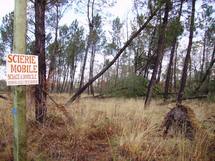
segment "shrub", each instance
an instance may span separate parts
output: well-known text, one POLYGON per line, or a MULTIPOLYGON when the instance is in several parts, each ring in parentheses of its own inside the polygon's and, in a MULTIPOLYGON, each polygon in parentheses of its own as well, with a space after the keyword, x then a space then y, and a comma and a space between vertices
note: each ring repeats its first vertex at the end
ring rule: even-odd
MULTIPOLYGON (((129 75, 129 76, 120 79, 116 82, 113 80, 110 81, 109 86, 105 89, 103 94, 115 97, 125 97, 129 98, 138 97, 142 97, 146 95, 147 88, 148 82, 149 81, 144 78, 145 77, 133 75, 129 75)), ((161 90, 161 89, 158 85, 154 87, 153 95, 157 95, 161 90)))

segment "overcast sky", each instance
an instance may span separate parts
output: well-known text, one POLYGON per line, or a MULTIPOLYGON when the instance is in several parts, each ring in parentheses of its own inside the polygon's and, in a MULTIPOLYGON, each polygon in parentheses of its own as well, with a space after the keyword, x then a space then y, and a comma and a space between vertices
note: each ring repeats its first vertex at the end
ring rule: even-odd
MULTIPOLYGON (((123 19, 126 18, 128 11, 131 8, 132 4, 132 0, 116 0, 117 2, 113 8, 111 9, 110 10, 113 15, 114 13, 114 16, 118 16, 123 19)), ((2 20, 2 16, 3 17, 8 13, 12 11, 13 11, 14 7, 14 1, 16 0, 0 0, 0 21, 2 20)), ((64 17, 63 20, 66 22, 64 23, 68 22, 68 21, 71 16, 69 12, 67 12, 64 17)))
MULTIPOLYGON (((108 9, 104 9, 112 15, 110 19, 111 20, 118 16, 124 22, 128 16, 129 12, 130 13, 133 1, 134 0, 116 0, 116 3, 113 8, 108 9)), ((86 15, 84 15, 80 16, 80 15, 69 10, 66 11, 60 23, 61 25, 65 24, 70 25, 72 21, 76 19, 77 18, 79 22, 80 20, 81 25, 86 25, 87 23, 86 15)), ((7 14, 14 10, 14 4, 15 0, 0 0, 0 23, 1 25, 2 18, 7 14)), ((5 72, 1 66, 0 68, 0 80, 5 77, 3 73, 5 72)), ((104 27, 104 31, 107 28, 111 29, 111 24, 110 22, 108 27, 107 23, 104 27)), ((101 58, 96 58, 99 59, 101 58)))
POLYGON ((14 0, 0 0, 0 22, 2 20, 2 16, 3 17, 8 13, 14 10, 14 0))
MULTIPOLYGON (((104 13, 108 12, 112 15, 105 20, 106 22, 106 23, 103 28, 103 30, 107 30, 106 31, 111 29, 111 20, 118 16, 121 20, 125 24, 126 19, 132 15, 131 10, 132 12, 132 6, 133 0, 116 0, 117 3, 110 9, 105 8, 102 12, 104 13)), ((61 25, 65 24, 70 25, 73 20, 78 19, 81 25, 87 25, 87 22, 86 15, 81 15, 77 13, 72 12, 72 10, 68 10, 64 15, 60 23, 61 25)), ((0 25, 3 17, 8 13, 14 10, 14 1, 16 0, 0 0, 0 25)), ((182 48, 182 50, 187 47, 188 36, 183 36, 182 40, 179 42, 181 42, 179 48, 182 48)), ((201 6, 202 2, 201 0, 197 2, 196 8, 196 12, 201 12, 201 6)), ((0 70, 0 80, 2 75, 1 72, 1 68, 0 70)), ((214 12, 213 16, 215 14, 214 12)), ((188 17, 184 16, 186 17, 185 19, 188 17)), ((98 1, 100 0, 95 0, 98 1)), ((214 7, 215 9, 215 6, 213 6, 214 7)), ((195 39, 197 38, 196 36, 195 39)))

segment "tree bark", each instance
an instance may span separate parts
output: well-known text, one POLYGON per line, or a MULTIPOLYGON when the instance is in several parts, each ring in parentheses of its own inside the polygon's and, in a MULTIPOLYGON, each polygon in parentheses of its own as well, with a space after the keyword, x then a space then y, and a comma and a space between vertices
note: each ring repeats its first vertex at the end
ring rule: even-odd
MULTIPOLYGON (((154 42, 157 30, 157 26, 156 26, 153 31, 152 34, 152 36, 150 40, 149 47, 147 54, 148 60, 150 58, 152 54, 151 55, 153 47, 153 42, 154 42)), ((150 63, 147 62, 145 67, 144 74, 144 78, 148 79, 148 74, 149 70, 148 72, 148 67, 150 63)))
POLYGON ((164 100, 165 102, 168 98, 168 94, 170 85, 171 81, 170 83, 172 73, 172 69, 174 54, 177 40, 176 38, 173 43, 170 55, 170 58, 167 71, 165 84, 164 91, 164 100))
POLYGON ((157 55, 155 63, 155 67, 154 67, 150 82, 149 83, 147 90, 145 101, 145 107, 147 107, 150 103, 152 95, 153 88, 155 84, 156 80, 156 76, 158 71, 159 63, 160 65, 163 56, 164 44, 165 32, 168 21, 168 16, 170 9, 170 2, 169 0, 166 2, 165 9, 165 13, 162 25, 159 32, 158 46, 156 51, 157 55))
MULTIPOLYGON (((157 75, 156 84, 160 82, 160 79, 162 71, 162 63, 163 59, 161 59, 159 67, 159 70, 157 75)), ((162 54, 163 56, 163 53, 162 54)), ((162 58, 163 58, 163 57, 162 56, 162 58)))
POLYGON ((74 84, 74 80, 76 69, 76 64, 75 61, 73 65, 70 69, 70 82, 69 93, 71 94, 73 91, 74 84))
POLYGON ((81 76, 80 80, 79 89, 81 89, 83 85, 84 80, 84 76, 86 64, 88 54, 89 46, 89 40, 87 40, 87 46, 86 46, 84 58, 83 63, 81 70, 81 76))
MULTIPOLYGON (((177 43, 177 36, 176 36, 173 41, 172 45, 172 49, 171 50, 169 62, 166 76, 164 91, 164 100, 165 102, 168 98, 168 95, 170 87, 171 83, 172 85, 171 79, 172 81, 173 70, 172 65, 173 67, 173 62, 175 50, 177 43)), ((183 1, 181 1, 179 12, 179 14, 177 18, 177 21, 180 22, 180 19, 182 12, 183 1)))
POLYGON ((132 35, 131 36, 129 40, 125 42, 124 46, 120 49, 112 61, 106 66, 96 75, 90 80, 81 88, 73 95, 65 105, 67 106, 68 105, 77 99, 83 91, 85 91, 89 86, 90 85, 101 76, 112 66, 121 55, 128 46, 130 45, 134 38, 136 38, 140 33, 148 24, 152 18, 156 15, 157 11, 160 9, 163 4, 163 2, 154 12, 152 15, 150 15, 146 22, 132 35))
POLYGON ((202 61, 201 68, 201 72, 200 79, 204 78, 203 77, 204 72, 205 58, 205 53, 206 49, 205 51, 206 47, 206 33, 205 31, 204 37, 203 48, 202 61))
MULTIPOLYGON (((89 76, 89 80, 93 78, 94 63, 95 57, 95 46, 96 45, 92 44, 92 48, 90 49, 92 49, 91 54, 90 67, 89 76)), ((89 91, 91 95, 92 94, 94 97, 94 89, 92 83, 89 87, 89 91)))
MULTIPOLYGON (((88 20, 89 32, 87 40, 87 45, 85 50, 85 54, 84 58, 83 63, 81 74, 80 82, 79 87, 79 89, 81 89, 83 84, 84 78, 85 67, 86 65, 87 57, 90 45, 91 45, 91 35, 93 34, 91 34, 93 30, 93 25, 94 25, 92 20, 90 18, 90 0, 88 0, 87 7, 87 16, 88 20)), ((92 10, 91 17, 93 20, 93 13, 94 1, 96 0, 93 0, 92 5, 92 10)))
POLYGON ((119 68, 120 64, 120 60, 119 58, 116 62, 116 69, 115 82, 115 86, 117 86, 117 82, 119 77, 119 68))
POLYGON ((63 73, 63 81, 61 85, 60 93, 66 92, 64 91, 66 84, 66 83, 69 73, 69 66, 67 65, 65 65, 63 71, 64 75, 63 73))
POLYGON ((182 75, 181 79, 180 86, 178 93, 177 100, 177 104, 181 104, 182 102, 182 98, 184 94, 185 84, 186 86, 187 75, 189 63, 191 58, 190 55, 192 47, 192 42, 194 29, 194 25, 195 11, 195 6, 196 0, 192 0, 192 10, 191 17, 190 30, 189 41, 188 45, 187 52, 184 63, 183 72, 182 70, 182 75))
POLYGON ((59 19, 58 21, 59 17, 59 13, 58 4, 56 4, 56 20, 55 33, 54 48, 52 55, 51 53, 49 68, 48 76, 47 80, 49 81, 52 77, 53 79, 54 70, 56 63, 55 64, 56 60, 56 59, 58 48, 58 31, 59 19))
POLYGON ((49 71, 48 74, 47 82, 50 83, 51 78, 52 80, 50 87, 51 85, 52 87, 53 81, 53 77, 55 69, 56 63, 56 59, 58 48, 58 34, 59 18, 59 13, 58 2, 55 3, 57 3, 56 6, 56 19, 55 34, 54 47, 53 52, 50 57, 49 71))
POLYGON ((200 83, 197 88, 196 88, 194 93, 198 92, 202 85, 210 74, 211 72, 211 70, 215 62, 215 44, 214 46, 212 56, 211 61, 204 75, 203 75, 201 80, 200 83))
POLYGON ((36 107, 35 112, 36 120, 41 123, 43 123, 46 118, 47 111, 46 102, 46 93, 42 90, 46 90, 46 71, 45 52, 45 14, 46 0, 35 0, 34 4, 35 6, 35 54, 38 55, 39 59, 39 85, 36 85, 35 88, 35 105, 36 107))
MULTIPOLYGON (((61 84, 60 80, 62 71, 61 70, 63 69, 59 68, 58 68, 56 82, 56 92, 60 93, 58 92, 60 92, 60 86, 61 84)), ((58 63, 60 64, 60 60, 58 63)))
POLYGON ((173 82, 174 90, 176 93, 177 89, 177 77, 178 79, 177 72, 177 53, 178 43, 176 43, 176 47, 175 51, 176 49, 174 57, 174 63, 173 76, 173 82))

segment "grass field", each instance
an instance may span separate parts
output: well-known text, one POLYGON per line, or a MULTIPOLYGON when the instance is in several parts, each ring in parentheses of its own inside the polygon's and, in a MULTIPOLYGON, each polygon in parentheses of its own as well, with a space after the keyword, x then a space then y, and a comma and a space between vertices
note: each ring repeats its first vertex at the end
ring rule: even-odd
MULTIPOLYGON (((193 109, 196 117, 196 121, 199 127, 197 130, 195 138, 192 141, 184 138, 182 134, 174 134, 170 132, 168 136, 164 138, 162 134, 163 130, 161 126, 166 113, 174 106, 174 103, 165 105, 159 100, 153 101, 151 105, 147 110, 143 108, 144 103, 142 99, 118 99, 110 98, 106 99, 82 98, 70 106, 72 107, 67 107, 68 114, 73 118, 73 122, 68 121, 60 110, 49 100, 48 103, 48 118, 44 125, 40 126, 34 121, 34 110, 31 101, 28 101, 28 112, 27 116, 28 126, 28 160, 31 161, 174 161, 214 161, 215 155, 215 103, 210 103, 203 101, 186 101, 183 103, 193 109)), ((11 107, 10 101, 0 100, 0 161, 8 161, 11 156, 12 142, 12 122, 11 107)), ((52 97, 59 103, 63 103, 68 99, 69 95, 65 94, 58 95, 53 93, 52 97)))

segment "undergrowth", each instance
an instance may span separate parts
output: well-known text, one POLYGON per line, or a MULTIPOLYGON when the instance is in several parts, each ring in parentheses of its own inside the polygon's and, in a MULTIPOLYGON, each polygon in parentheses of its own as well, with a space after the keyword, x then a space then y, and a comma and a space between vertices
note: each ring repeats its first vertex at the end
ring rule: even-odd
MULTIPOLYGON (((170 161, 174 160, 179 161, 211 161, 215 158, 214 154, 215 146, 214 130, 215 112, 215 106, 211 103, 196 101, 185 101, 185 104, 193 109, 200 125, 198 130, 193 140, 187 140, 182 134, 174 135, 170 134, 164 138, 161 126, 165 115, 175 104, 161 105, 159 101, 154 101, 148 109, 143 109, 143 100, 133 99, 91 99, 82 99, 67 108, 74 121, 74 125, 70 124, 60 111, 59 111, 52 102, 48 102, 48 116, 46 122, 42 126, 35 122, 34 117, 34 110, 32 106, 29 106, 27 115, 28 131, 28 160, 31 161, 117 161, 170 161)), ((12 157, 12 119, 9 101, 0 100, 0 161, 9 161, 12 157)), ((68 97, 68 95, 52 95, 57 101, 63 103, 68 97)))

